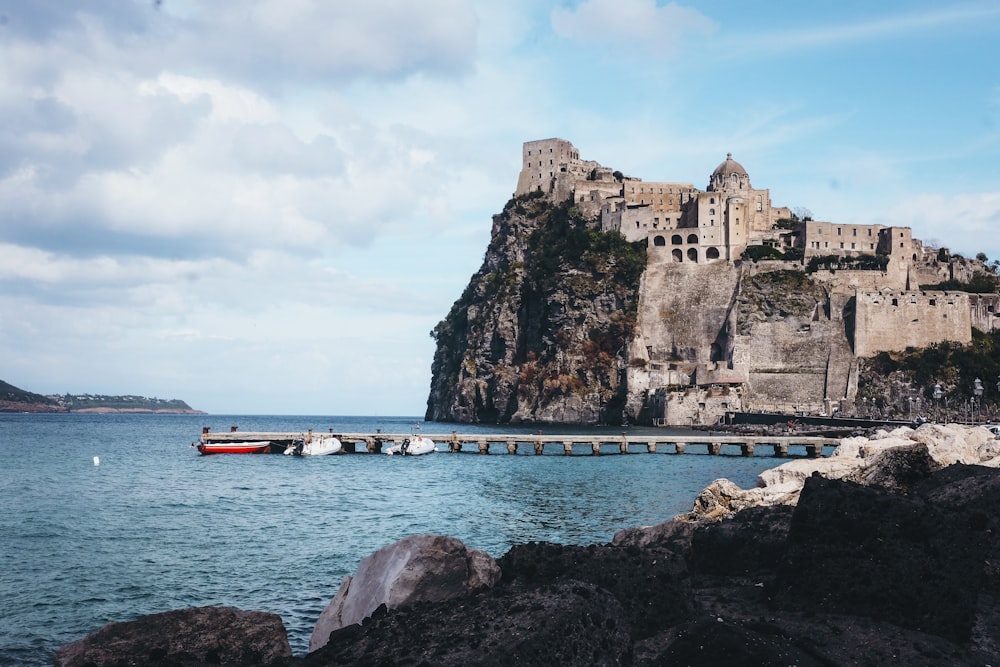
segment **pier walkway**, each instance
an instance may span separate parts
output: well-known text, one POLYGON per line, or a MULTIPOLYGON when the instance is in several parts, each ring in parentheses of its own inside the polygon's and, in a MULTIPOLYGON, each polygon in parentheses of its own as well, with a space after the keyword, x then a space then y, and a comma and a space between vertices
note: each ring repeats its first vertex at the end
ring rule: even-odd
MULTIPOLYGON (((840 443, 838 438, 812 436, 797 436, 733 435, 706 433, 687 435, 664 434, 660 435, 569 435, 460 433, 454 431, 444 434, 419 433, 437 443, 440 452, 445 445, 448 452, 490 454, 492 446, 509 454, 517 454, 522 447, 538 456, 555 449, 565 455, 572 455, 580 449, 593 455, 608 453, 628 454, 638 452, 654 453, 661 451, 683 454, 694 447, 712 455, 720 455, 737 448, 742 456, 754 456, 758 448, 769 447, 776 457, 787 457, 791 447, 802 447, 808 457, 821 457, 825 447, 835 447, 840 443)), ((279 453, 296 440, 309 439, 314 435, 312 430, 297 432, 243 432, 235 431, 214 433, 204 428, 201 437, 201 443, 212 443, 250 441, 271 441, 272 452, 279 453)), ((343 453, 381 453, 384 444, 400 444, 414 434, 366 433, 339 433, 330 429, 329 433, 337 437, 343 445, 343 453)))

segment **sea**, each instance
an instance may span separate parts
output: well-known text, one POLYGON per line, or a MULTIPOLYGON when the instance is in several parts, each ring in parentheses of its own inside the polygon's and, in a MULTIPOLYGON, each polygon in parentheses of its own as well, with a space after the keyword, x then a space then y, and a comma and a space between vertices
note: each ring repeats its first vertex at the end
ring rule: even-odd
POLYGON ((434 433, 511 432, 641 434, 665 432, 654 428, 508 427, 420 422, 417 417, 92 414, 0 414, 0 553, 4 559, 0 568, 0 666, 51 665, 55 650, 112 622, 128 621, 147 614, 194 606, 217 605, 272 612, 282 617, 294 654, 305 655, 313 625, 342 582, 365 556, 408 535, 422 533, 450 535, 499 559, 514 544, 535 541, 582 545, 607 543, 622 528, 658 524, 691 509, 695 496, 714 479, 727 478, 747 489, 759 473, 780 463, 766 448, 749 458, 734 452, 715 457, 694 446, 681 456, 671 451, 619 453, 614 445, 593 456, 588 445, 564 457, 560 446, 537 456, 529 446, 510 456, 502 445, 485 456, 470 450, 416 457, 352 454, 304 458, 275 455, 199 455, 193 446, 205 426, 214 431, 244 431, 434 433))

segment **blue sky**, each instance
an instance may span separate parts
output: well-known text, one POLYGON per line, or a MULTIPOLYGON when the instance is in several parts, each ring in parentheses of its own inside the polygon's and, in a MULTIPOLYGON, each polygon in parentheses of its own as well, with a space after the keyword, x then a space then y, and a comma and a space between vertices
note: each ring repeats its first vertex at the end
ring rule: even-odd
POLYGON ((492 219, 515 189, 522 141, 552 137, 570 139, 583 157, 647 180, 692 182, 701 189, 728 151, 747 168, 755 187, 770 188, 774 204, 807 208, 817 220, 912 226, 915 236, 962 253, 1000 259, 1000 4, 988 2, 655 2, 651 0, 538 1, 375 0, 353 3, 312 0, 0 0, 0 336, 0 378, 37 393, 129 393, 183 400, 212 413, 422 415, 434 347, 428 333, 449 309, 483 259, 492 219))

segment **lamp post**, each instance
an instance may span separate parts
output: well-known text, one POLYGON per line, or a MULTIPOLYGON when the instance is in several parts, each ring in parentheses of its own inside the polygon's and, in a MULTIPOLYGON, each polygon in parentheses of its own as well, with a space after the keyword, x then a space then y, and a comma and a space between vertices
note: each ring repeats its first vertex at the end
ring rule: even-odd
POLYGON ((972 400, 973 410, 973 424, 977 422, 977 417, 975 409, 976 408, 976 404, 980 402, 984 391, 982 382, 978 377, 974 381, 974 391, 973 389, 974 396, 972 400))
POLYGON ((933 397, 935 401, 936 407, 936 415, 939 422, 941 419, 941 410, 940 401, 943 394, 943 391, 940 384, 936 383, 933 388, 933 397))

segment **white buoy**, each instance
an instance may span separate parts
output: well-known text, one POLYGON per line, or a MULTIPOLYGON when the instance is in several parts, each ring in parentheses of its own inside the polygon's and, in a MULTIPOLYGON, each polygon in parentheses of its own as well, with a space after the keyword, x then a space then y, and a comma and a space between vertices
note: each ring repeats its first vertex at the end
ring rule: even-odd
POLYGON ((95 466, 99 466, 100 464, 100 457, 95 455, 93 458, 93 462, 95 466))

